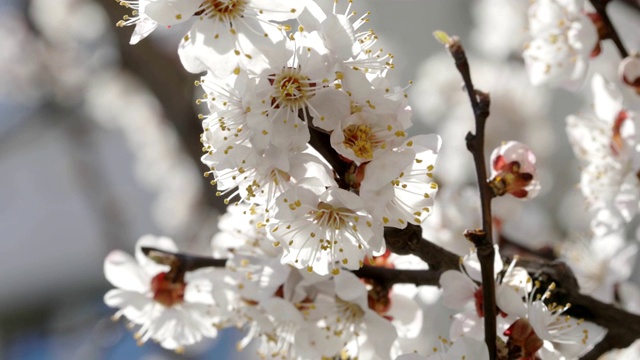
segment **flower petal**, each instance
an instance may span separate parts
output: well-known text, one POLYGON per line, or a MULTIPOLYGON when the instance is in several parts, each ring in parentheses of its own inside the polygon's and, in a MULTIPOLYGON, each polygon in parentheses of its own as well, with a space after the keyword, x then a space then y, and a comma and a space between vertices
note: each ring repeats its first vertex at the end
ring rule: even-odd
POLYGON ((107 280, 114 286, 124 290, 142 293, 146 292, 149 288, 151 279, 148 275, 129 254, 119 250, 114 250, 106 256, 104 263, 104 273, 107 280))

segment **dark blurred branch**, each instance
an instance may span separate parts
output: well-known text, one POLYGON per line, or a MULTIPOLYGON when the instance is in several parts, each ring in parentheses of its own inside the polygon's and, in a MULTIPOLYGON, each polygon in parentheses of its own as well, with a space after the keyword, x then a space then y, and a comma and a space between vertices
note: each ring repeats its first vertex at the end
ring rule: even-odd
POLYGON ((629 7, 636 11, 640 12, 640 0, 616 0, 625 4, 629 7))
POLYGON ((533 249, 522 245, 503 235, 504 234, 499 234, 498 244, 500 248, 501 255, 504 257, 508 257, 512 258, 517 255, 517 256, 538 258, 547 260, 552 261, 558 259, 552 247, 546 246, 541 248, 533 249))
MULTIPOLYGON (((194 83, 198 76, 186 72, 181 65, 176 52, 170 55, 165 53, 153 45, 149 39, 145 39, 134 46, 128 44, 134 26, 116 30, 122 62, 122 67, 126 70, 137 75, 150 89, 162 105, 167 118, 174 126, 185 149, 196 164, 203 168, 199 159, 203 154, 200 136, 202 129, 201 123, 196 114, 193 95, 194 91, 194 83)), ((114 25, 132 10, 118 5, 117 1, 109 0, 100 0, 114 25)), ((215 197, 215 192, 209 181, 203 175, 202 182, 207 190, 203 199, 206 204, 222 210, 226 207, 221 198, 215 197)))
POLYGON ((629 56, 628 52, 625 47, 620 38, 619 35, 614 26, 606 11, 606 7, 610 0, 589 0, 592 5, 595 9, 602 20, 603 24, 606 26, 606 38, 611 39, 614 43, 618 50, 621 56, 621 58, 625 58, 629 56))

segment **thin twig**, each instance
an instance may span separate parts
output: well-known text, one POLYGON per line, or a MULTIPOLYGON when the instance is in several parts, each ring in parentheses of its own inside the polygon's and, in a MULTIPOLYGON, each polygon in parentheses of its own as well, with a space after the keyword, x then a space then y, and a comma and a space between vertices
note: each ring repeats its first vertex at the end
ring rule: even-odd
POLYGON ((465 139, 467 148, 473 155, 481 201, 482 219, 483 226, 481 230, 469 230, 464 235, 476 246, 478 258, 480 262, 482 279, 485 341, 489 350, 489 359, 496 359, 496 332, 497 324, 496 319, 497 313, 495 295, 495 286, 494 263, 495 252, 492 239, 492 225, 491 202, 493 195, 487 181, 487 173, 484 150, 485 126, 489 114, 490 98, 488 94, 475 90, 471 77, 470 69, 464 49, 458 38, 451 38, 447 38, 446 45, 454 60, 455 65, 462 77, 473 111, 475 119, 475 133, 468 132, 465 139))
POLYGON ((226 265, 227 259, 218 259, 207 257, 198 256, 180 253, 175 253, 151 247, 142 247, 142 252, 148 257, 160 264, 167 265, 172 265, 181 267, 185 271, 191 271, 208 267, 225 267, 226 265))
MULTIPOLYGON (((365 278, 374 280, 388 287, 400 283, 404 283, 413 284, 418 286, 425 285, 438 286, 441 272, 434 270, 407 270, 388 268, 368 265, 364 265, 361 269, 352 272, 360 278, 365 278)), ((225 267, 228 259, 218 259, 209 257, 197 256, 187 254, 170 252, 151 247, 142 247, 142 252, 151 259, 160 264, 179 267, 182 271, 193 271, 201 268, 214 267, 225 267)))

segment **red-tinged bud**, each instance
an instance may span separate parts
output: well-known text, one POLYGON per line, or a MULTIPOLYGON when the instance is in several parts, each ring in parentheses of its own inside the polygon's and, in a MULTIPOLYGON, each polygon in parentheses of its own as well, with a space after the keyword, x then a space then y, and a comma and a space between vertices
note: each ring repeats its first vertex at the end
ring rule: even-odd
POLYGON ((636 53, 629 56, 622 60, 619 66, 618 71, 619 78, 626 84, 631 87, 635 89, 636 93, 640 94, 640 54, 636 53))
POLYGON ((493 192, 494 196, 501 196, 508 193, 518 198, 532 198, 536 196, 540 188, 539 182, 536 175, 535 160, 535 156, 531 150, 525 145, 514 141, 510 141, 493 150, 491 157, 491 178, 488 183, 493 192))
POLYGON ((167 276, 167 272, 161 272, 152 279, 151 284, 151 289, 153 292, 153 299, 157 302, 167 307, 182 303, 184 302, 184 293, 186 285, 185 281, 172 282, 167 276))

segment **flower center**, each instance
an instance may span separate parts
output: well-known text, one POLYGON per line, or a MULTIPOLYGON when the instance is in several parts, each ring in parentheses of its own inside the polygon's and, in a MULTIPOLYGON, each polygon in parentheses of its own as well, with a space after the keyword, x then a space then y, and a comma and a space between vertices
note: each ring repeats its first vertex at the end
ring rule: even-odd
POLYGON ((297 107, 305 103, 311 96, 310 91, 309 90, 313 88, 314 84, 310 84, 307 77, 301 75, 298 69, 291 68, 287 68, 277 75, 273 81, 273 85, 275 89, 275 96, 273 96, 273 102, 277 103, 279 106, 292 107, 297 107))
POLYGON ((364 310, 357 304, 346 301, 337 296, 336 296, 335 300, 338 311, 340 315, 342 315, 345 324, 355 324, 360 322, 363 318, 365 314, 364 310))
POLYGON ((313 217, 313 221, 317 224, 331 229, 338 230, 346 226, 347 222, 344 217, 345 213, 354 214, 353 211, 346 208, 336 208, 329 204, 328 203, 320 202, 317 207, 317 209, 312 212, 313 217))
POLYGON ((226 1, 214 0, 205 0, 201 8, 204 10, 204 15, 210 18, 215 18, 220 21, 230 21, 243 15, 246 7, 246 0, 230 0, 226 1))
POLYGON ((184 302, 184 293, 186 285, 184 282, 173 282, 168 279, 166 272, 161 272, 152 279, 151 284, 151 289, 153 292, 153 299, 157 302, 167 307, 171 307, 174 305, 184 302))
POLYGON ((525 172, 521 172, 521 165, 519 161, 514 161, 507 163, 503 156, 498 156, 494 162, 494 169, 499 172, 490 180, 489 185, 494 193, 495 196, 501 196, 507 193, 509 193, 519 198, 523 198, 527 196, 528 192, 525 188, 530 184, 533 179, 533 175, 525 172))
POLYGON ((379 142, 377 139, 370 126, 366 125, 357 125, 350 125, 343 129, 344 137, 343 143, 345 147, 352 150, 357 157, 368 160, 373 159, 373 151, 379 142))

